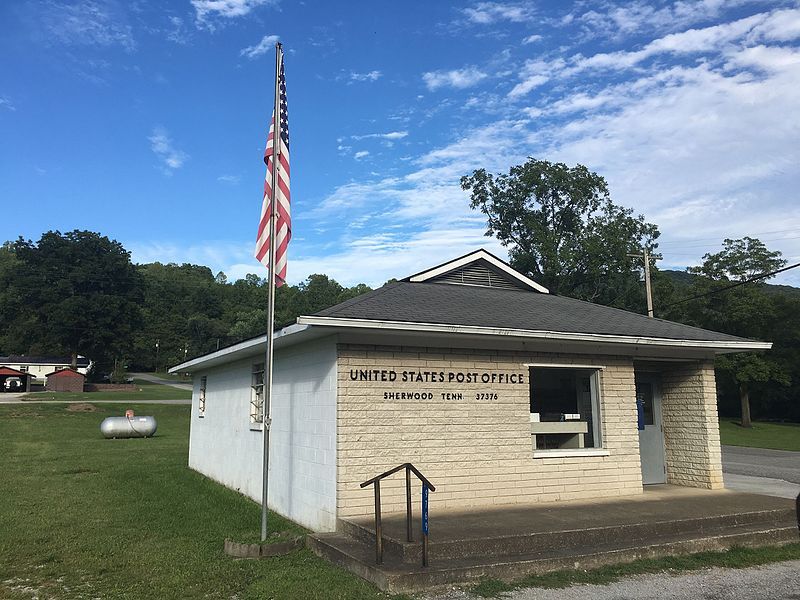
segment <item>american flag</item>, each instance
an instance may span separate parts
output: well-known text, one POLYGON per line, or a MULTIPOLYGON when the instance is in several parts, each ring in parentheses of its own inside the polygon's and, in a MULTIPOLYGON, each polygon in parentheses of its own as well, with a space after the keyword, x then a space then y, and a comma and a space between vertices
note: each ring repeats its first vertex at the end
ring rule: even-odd
MULTIPOLYGON (((278 44, 279 78, 279 123, 280 141, 278 148, 277 190, 275 196, 277 207, 276 219, 275 260, 275 283, 278 288, 285 283, 287 268, 287 250, 291 235, 290 192, 289 138, 286 88, 282 47, 278 44)), ((255 258, 269 269, 271 199, 272 195, 273 167, 272 163, 275 125, 275 115, 273 111, 264 158, 267 168, 261 213, 258 229, 255 258)))

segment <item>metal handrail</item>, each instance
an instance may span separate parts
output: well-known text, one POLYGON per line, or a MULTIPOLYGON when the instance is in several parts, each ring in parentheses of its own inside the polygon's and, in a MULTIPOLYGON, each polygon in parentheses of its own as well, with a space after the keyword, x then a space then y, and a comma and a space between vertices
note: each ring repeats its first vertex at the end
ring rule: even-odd
POLYGON ((422 525, 423 545, 422 562, 423 566, 428 566, 428 491, 435 492, 435 488, 419 470, 410 463, 404 463, 360 484, 361 489, 370 485, 374 485, 375 507, 376 564, 382 564, 383 558, 382 524, 380 490, 380 481, 385 478, 403 469, 406 471, 406 501, 407 515, 406 519, 407 529, 407 542, 413 542, 412 525, 411 476, 412 471, 422 484, 422 525))

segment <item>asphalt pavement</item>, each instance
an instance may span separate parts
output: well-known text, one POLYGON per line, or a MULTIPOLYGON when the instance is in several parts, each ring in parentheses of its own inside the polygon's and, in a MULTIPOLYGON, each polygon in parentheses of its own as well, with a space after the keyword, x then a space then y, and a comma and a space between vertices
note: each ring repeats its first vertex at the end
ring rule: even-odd
POLYGON ((774 450, 729 446, 723 446, 722 452, 724 485, 728 489, 741 492, 761 494, 791 499, 800 498, 800 452, 774 450))
POLYGON ((800 485, 800 452, 731 446, 722 446, 723 471, 729 473, 757 477, 762 477, 782 480, 800 485))
POLYGON ((171 387, 188 391, 192 391, 193 387, 191 383, 183 383, 166 380, 148 373, 129 373, 129 376, 135 379, 140 379, 151 383, 165 385, 171 387))

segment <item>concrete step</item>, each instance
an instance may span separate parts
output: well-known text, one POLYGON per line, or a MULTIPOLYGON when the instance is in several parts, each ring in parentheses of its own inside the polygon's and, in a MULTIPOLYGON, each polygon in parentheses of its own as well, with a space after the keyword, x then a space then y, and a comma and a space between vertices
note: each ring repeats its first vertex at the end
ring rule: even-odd
MULTIPOLYGON (((673 535, 717 535, 741 526, 756 525, 765 528, 791 527, 796 524, 795 511, 787 508, 661 521, 649 520, 643 522, 609 526, 472 537, 466 532, 462 539, 436 540, 435 521, 431 523, 433 535, 429 540, 430 555, 438 560, 465 559, 472 557, 498 557, 519 555, 528 553, 570 550, 602 545, 610 539, 633 545, 644 543, 655 538, 673 535)), ((384 534, 384 557, 387 562, 421 563, 421 546, 418 522, 413 527, 415 541, 410 543, 405 540, 384 534)), ((375 543, 375 530, 365 523, 342 519, 339 523, 339 531, 374 549, 375 543)))
POLYGON ((581 548, 553 548, 514 555, 490 556, 464 556, 457 558, 444 558, 431 551, 429 568, 389 559, 384 554, 384 564, 376 566, 374 546, 342 532, 310 535, 307 539, 309 547, 317 554, 373 583, 382 590, 392 593, 410 593, 446 585, 475 582, 484 577, 511 580, 525 576, 565 569, 588 569, 606 565, 628 562, 642 558, 653 558, 695 552, 727 549, 736 546, 752 547, 790 543, 800 540, 796 523, 775 527, 762 523, 751 523, 732 526, 727 531, 660 534, 643 542, 612 536, 597 544, 584 543, 581 548))

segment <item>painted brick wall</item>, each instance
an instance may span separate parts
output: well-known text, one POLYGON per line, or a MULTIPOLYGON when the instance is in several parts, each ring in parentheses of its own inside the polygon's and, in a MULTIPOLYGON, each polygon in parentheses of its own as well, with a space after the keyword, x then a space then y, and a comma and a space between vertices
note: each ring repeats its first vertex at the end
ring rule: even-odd
MULTIPOLYGON (((336 346, 332 337, 276 351, 274 367, 275 379, 273 389, 269 499, 270 508, 315 531, 334 531, 336 524, 336 346)), ((262 432, 250 428, 249 411, 252 365, 265 359, 258 356, 195 373, 191 417, 189 466, 211 478, 260 502, 262 486, 262 432), (202 419, 198 414, 199 385, 202 376, 207 376, 206 409, 202 419)))
POLYGON ((76 374, 71 371, 66 371, 65 373, 51 376, 46 379, 46 390, 56 392, 84 392, 84 387, 85 377, 81 374, 76 374))
POLYGON ((668 483, 692 487, 718 489, 723 487, 720 444, 714 368, 711 361, 695 363, 678 364, 662 373, 662 410, 668 483))
MULTIPOLYGON (((352 345, 340 344, 338 352, 338 516, 372 515, 374 503, 372 488, 360 489, 359 483, 403 462, 413 462, 438 488, 431 496, 431 507, 450 508, 536 502, 637 494, 642 492, 636 413, 633 362, 628 358, 503 352, 495 351, 352 345), (526 363, 574 364, 606 366, 600 376, 603 445, 609 456, 554 458, 533 458, 530 430, 530 410, 526 363), (411 384, 351 381, 350 369, 377 369, 525 373, 525 384, 411 384), (432 391, 432 400, 384 400, 384 392, 432 391), (499 399, 477 400, 475 393, 496 392, 499 399), (463 400, 442 400, 441 393, 463 393, 463 400)), ((383 511, 405 510, 404 477, 400 473, 382 484, 383 511)), ((418 507, 419 491, 415 483, 415 511, 418 507)))

